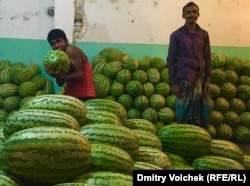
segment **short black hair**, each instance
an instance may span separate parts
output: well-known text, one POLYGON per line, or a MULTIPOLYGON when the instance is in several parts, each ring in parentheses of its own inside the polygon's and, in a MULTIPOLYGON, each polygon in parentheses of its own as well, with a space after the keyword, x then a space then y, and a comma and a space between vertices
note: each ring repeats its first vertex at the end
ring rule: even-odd
POLYGON ((67 40, 67 39, 66 35, 64 31, 60 29, 53 29, 48 33, 47 40, 50 44, 51 42, 51 41, 55 39, 62 38, 67 40))
POLYGON ((183 14, 185 12, 185 8, 191 6, 196 6, 198 9, 199 11, 199 6, 195 3, 191 1, 189 2, 185 5, 184 6, 182 10, 183 14))

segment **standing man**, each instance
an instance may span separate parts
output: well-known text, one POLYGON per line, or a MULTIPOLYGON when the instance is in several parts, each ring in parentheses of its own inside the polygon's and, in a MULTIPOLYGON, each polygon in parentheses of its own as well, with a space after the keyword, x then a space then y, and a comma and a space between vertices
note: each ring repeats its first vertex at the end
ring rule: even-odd
POLYGON ((92 68, 90 63, 87 57, 83 51, 79 48, 75 46, 69 44, 67 37, 63 30, 59 29, 54 29, 49 32, 47 36, 47 40, 54 51, 55 50, 61 50, 66 52, 69 57, 71 62, 71 66, 69 71, 66 75, 58 71, 54 71, 53 69, 45 69, 46 72, 51 76, 55 78, 58 85, 62 87, 65 83, 64 95, 69 95, 80 99, 83 101, 96 97, 95 87, 94 86, 92 72, 92 68))
POLYGON ((182 8, 182 16, 185 20, 185 24, 179 28, 170 35, 170 40, 167 59, 167 64, 169 72, 169 79, 173 89, 173 92, 176 96, 176 119, 177 123, 185 123, 197 125, 207 129, 212 108, 211 103, 210 89, 211 75, 211 56, 209 35, 207 31, 201 28, 196 22, 200 14, 198 5, 193 2, 189 2, 182 8))

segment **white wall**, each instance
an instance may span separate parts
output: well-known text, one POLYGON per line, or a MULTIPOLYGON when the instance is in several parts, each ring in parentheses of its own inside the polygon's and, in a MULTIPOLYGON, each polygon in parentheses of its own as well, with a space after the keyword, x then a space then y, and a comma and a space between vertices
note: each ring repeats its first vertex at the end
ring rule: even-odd
MULTIPOLYGON (((82 0, 84 21, 82 33, 75 37, 75 41, 91 42, 132 43, 163 44, 167 44, 171 32, 185 23, 181 16, 183 6, 188 0, 92 0, 82 0)), ((74 25, 72 22, 75 8, 74 5, 78 0, 0 0, 0 37, 17 38, 44 39, 51 28, 62 26, 66 31, 69 37, 73 39, 74 25), (53 18, 47 14, 47 8, 56 5, 55 10, 55 15, 53 18)), ((250 0, 194 0, 200 7, 200 17, 198 22, 201 26, 209 31, 210 35, 211 44, 215 46, 239 46, 248 47, 250 42, 250 38, 248 33, 250 28, 250 0)))

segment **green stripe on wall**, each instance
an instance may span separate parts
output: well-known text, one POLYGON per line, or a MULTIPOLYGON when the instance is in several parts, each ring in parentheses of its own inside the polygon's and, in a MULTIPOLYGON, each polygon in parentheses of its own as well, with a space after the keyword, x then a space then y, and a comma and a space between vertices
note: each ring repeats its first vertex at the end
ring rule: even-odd
MULTIPOLYGON (((20 61, 27 65, 34 63, 39 64, 40 68, 43 69, 42 63, 45 53, 51 49, 47 41, 45 40, 40 40, 18 39, 0 38, 0 60, 6 59, 11 61, 13 63, 20 61)), ((138 58, 145 56, 166 58, 168 46, 167 45, 153 44, 140 44, 118 43, 94 43, 86 42, 82 43, 77 41, 76 45, 83 49, 89 58, 90 62, 103 48, 112 47, 117 48, 121 50, 131 56, 138 58)), ((245 58, 250 59, 250 47, 228 47, 212 46, 211 48, 212 52, 234 56, 237 56, 241 58, 245 58)), ((50 77, 41 69, 41 74, 45 76, 46 78, 51 79, 55 83, 54 79, 50 77)), ((56 86, 55 89, 57 90, 59 87, 56 86)))
MULTIPOLYGON (((44 54, 50 49, 50 47, 46 40, 36 40, 20 39, 16 39, 0 38, 0 59, 7 59, 13 62, 20 61, 24 62, 25 64, 36 63, 41 65, 44 54)), ((165 60, 167 53, 168 45, 156 44, 140 44, 118 43, 85 43, 77 42, 75 44, 84 50, 90 60, 95 56, 103 49, 109 47, 119 48, 126 53, 134 57, 139 58, 144 56, 157 57, 161 57, 165 60)), ((238 47, 216 46, 211 47, 212 52, 230 55, 233 56, 237 56, 241 58, 246 58, 250 59, 250 47, 238 47)))

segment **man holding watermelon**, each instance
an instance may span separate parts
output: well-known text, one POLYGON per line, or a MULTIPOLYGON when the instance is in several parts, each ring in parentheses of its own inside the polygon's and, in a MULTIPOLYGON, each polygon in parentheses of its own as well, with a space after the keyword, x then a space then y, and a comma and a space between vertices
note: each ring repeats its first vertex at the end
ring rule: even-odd
POLYGON ((70 63, 69 71, 65 74, 61 69, 64 67, 58 68, 51 68, 47 65, 44 65, 45 71, 51 76, 55 78, 58 85, 62 87, 65 83, 64 95, 69 95, 80 99, 84 101, 96 97, 95 87, 94 86, 92 72, 92 68, 90 63, 85 53, 79 48, 75 46, 69 44, 67 37, 63 30, 59 29, 53 29, 48 33, 47 40, 54 51, 52 58, 48 57, 47 59, 51 59, 51 61, 48 61, 47 60, 47 64, 51 63, 52 60, 55 59, 57 60, 56 64, 63 64, 59 61, 64 59, 58 55, 61 54, 56 51, 64 51, 68 55, 70 63))
POLYGON ((200 14, 198 5, 193 2, 189 2, 182 8, 182 16, 185 20, 185 24, 179 28, 170 35, 170 40, 167 59, 167 64, 169 71, 169 79, 173 89, 173 92, 176 96, 176 119, 177 123, 187 123, 197 125, 207 129, 209 122, 210 114, 212 109, 211 104, 210 88, 211 76, 211 56, 209 36, 208 32, 200 27, 196 22, 200 14))

